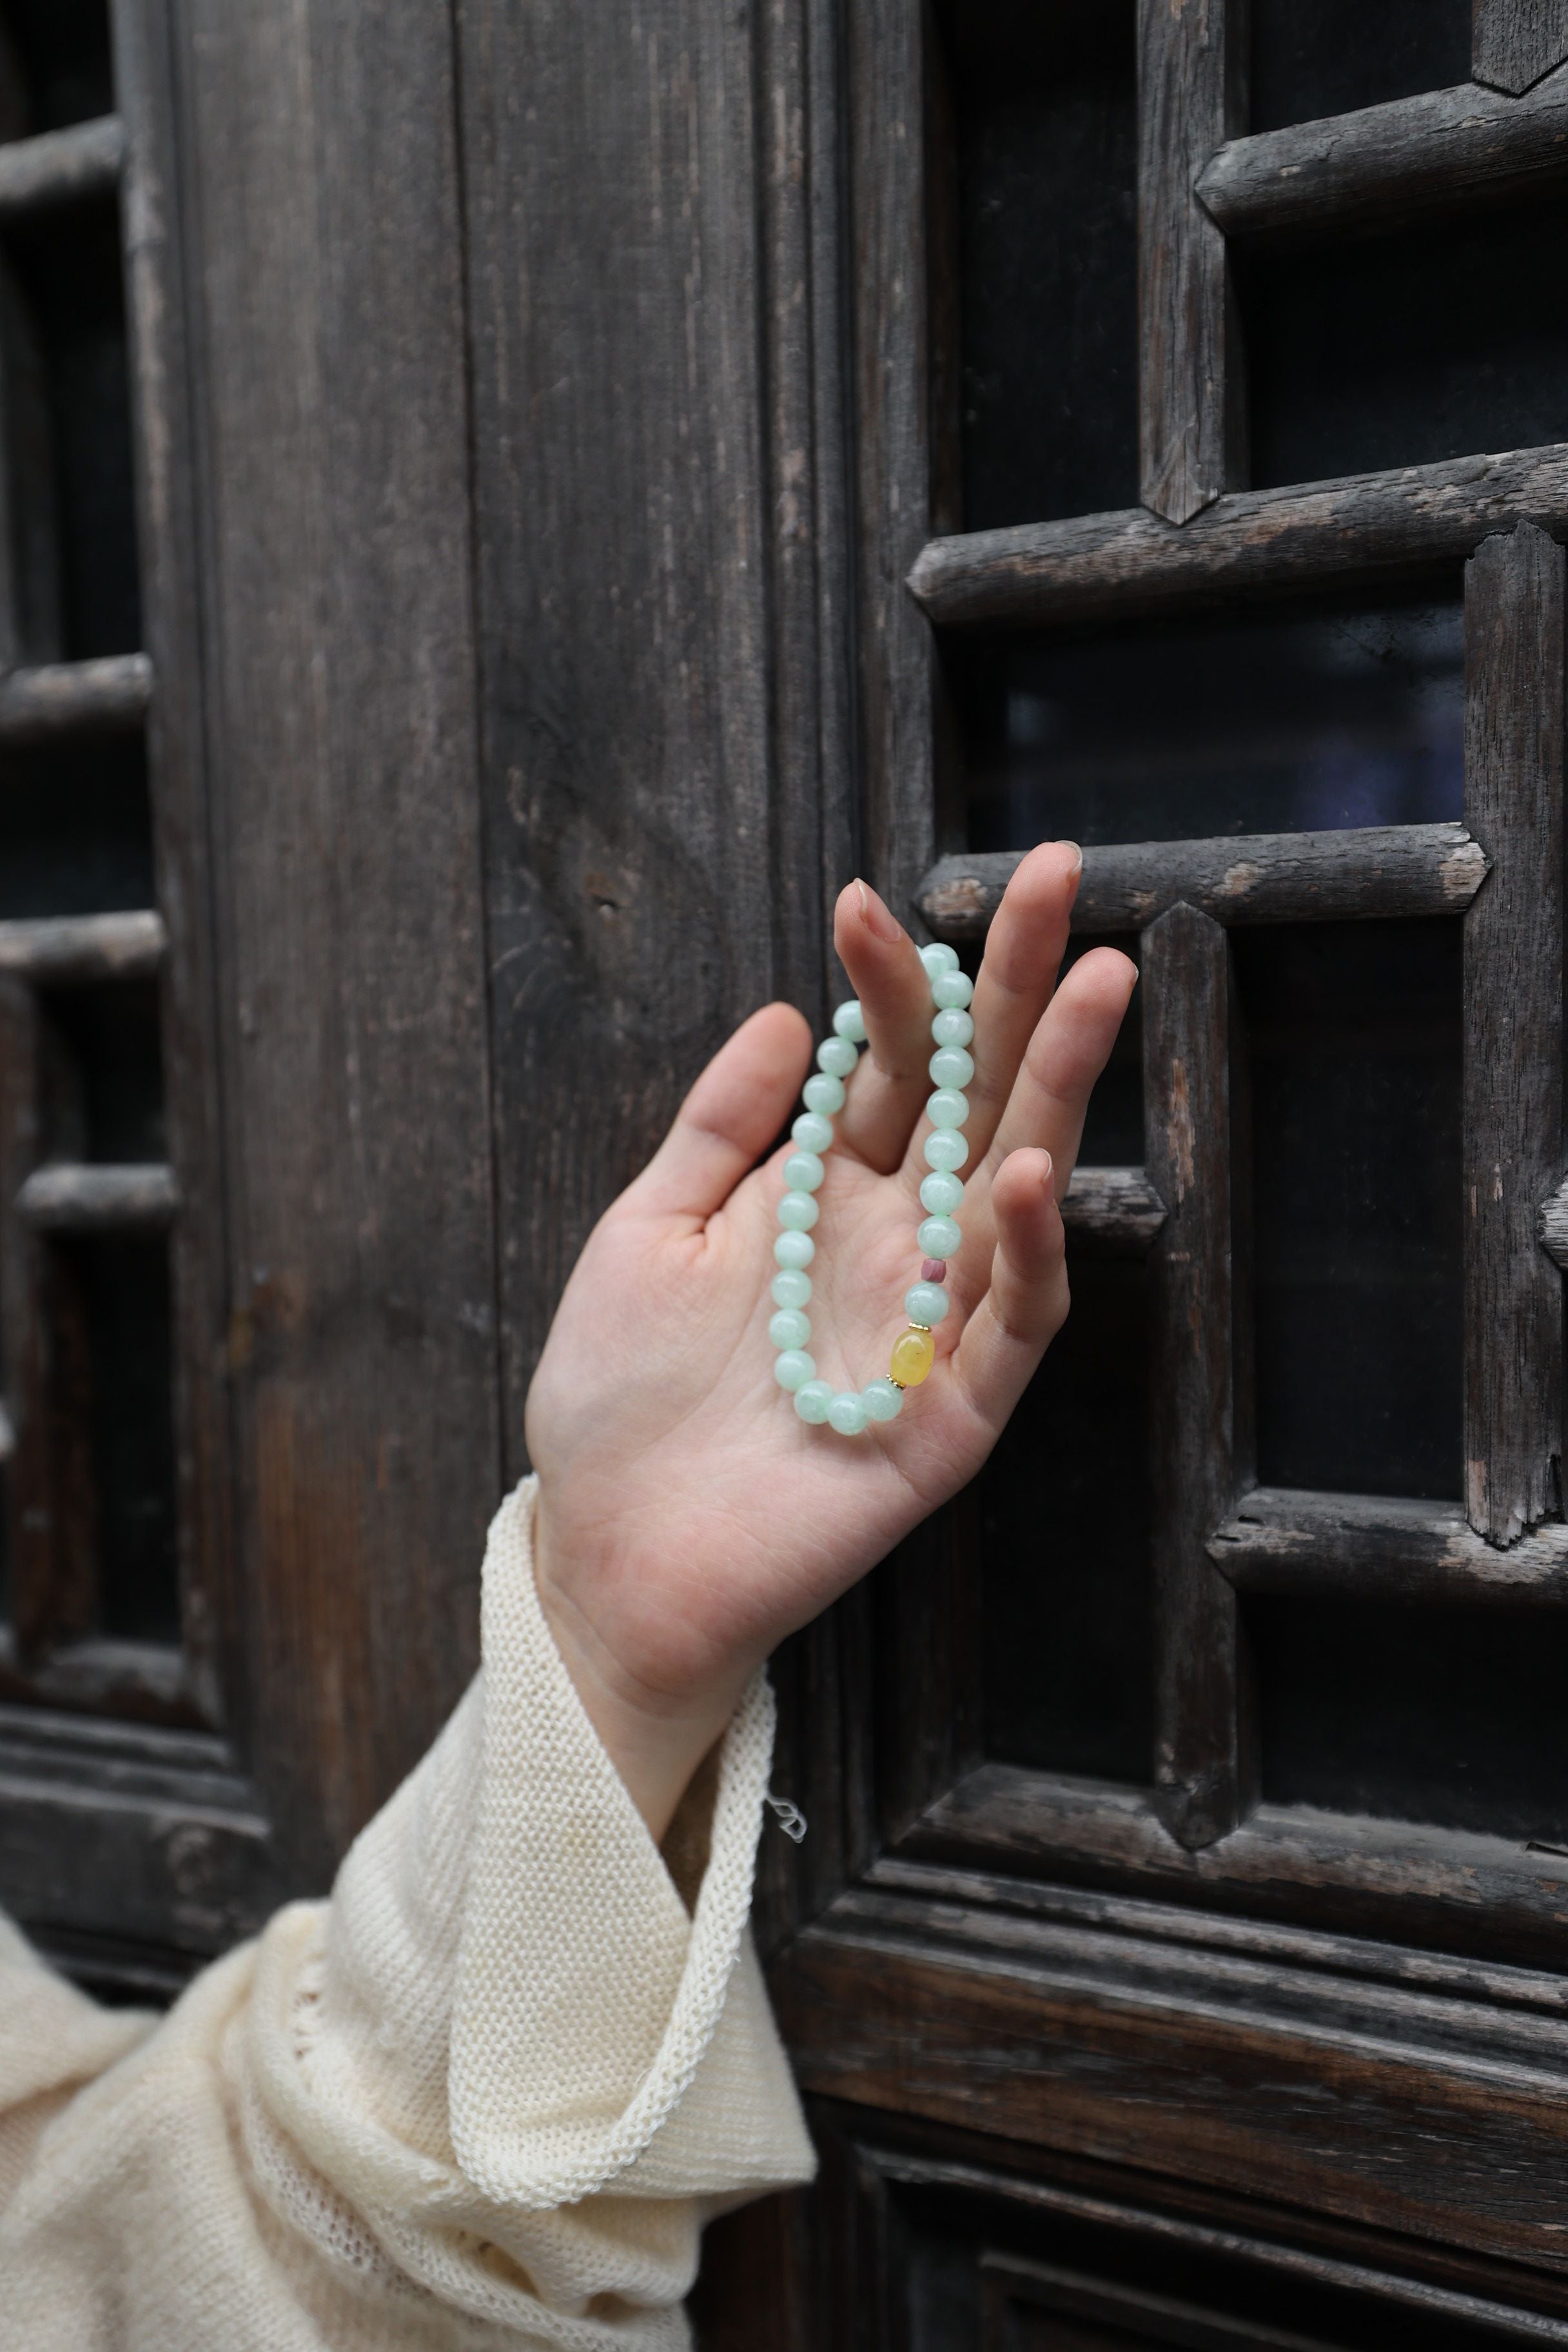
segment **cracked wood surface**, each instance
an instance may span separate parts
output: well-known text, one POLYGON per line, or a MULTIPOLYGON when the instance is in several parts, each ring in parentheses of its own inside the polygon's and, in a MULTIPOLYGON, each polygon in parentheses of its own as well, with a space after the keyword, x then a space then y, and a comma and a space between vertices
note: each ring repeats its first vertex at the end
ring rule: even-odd
POLYGON ((1568 1527, 1552 1522, 1503 1550, 1474 1532, 1458 1506, 1426 1500, 1260 1487, 1247 1494, 1208 1540, 1208 1556, 1237 1589, 1279 1593, 1352 1596, 1363 1600, 1515 1606, 1568 1601, 1568 1527))
POLYGON ((1522 93, 1542 76, 1568 58, 1568 10, 1562 0, 1472 0, 1472 70, 1476 80, 1510 93, 1522 93))

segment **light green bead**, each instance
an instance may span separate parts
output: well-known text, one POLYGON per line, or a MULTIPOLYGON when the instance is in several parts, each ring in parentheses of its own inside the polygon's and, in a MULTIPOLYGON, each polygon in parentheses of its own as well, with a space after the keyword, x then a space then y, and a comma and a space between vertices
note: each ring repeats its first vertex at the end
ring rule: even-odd
POLYGON ((796 1389, 794 1395, 794 1403, 796 1413, 804 1422, 814 1424, 826 1423, 834 1391, 827 1381, 813 1378, 796 1389))
POLYGON ((777 1350, 804 1349, 811 1339, 811 1325, 809 1318, 801 1310, 794 1308, 781 1308, 773 1315, 768 1325, 769 1341, 777 1350))
POLYGON ((780 1386, 787 1391, 796 1391, 807 1381, 816 1379, 817 1370, 810 1355, 800 1349, 790 1349, 777 1356, 774 1367, 774 1377, 780 1386))
POLYGON ((847 1037, 835 1034, 818 1045, 816 1057, 819 1068, 826 1073, 842 1079, 849 1076, 857 1065, 858 1055, 854 1042, 847 1037))
POLYGON ((965 1047, 971 1044, 974 1032, 973 1019, 968 1012, 961 1010, 944 1010, 937 1013, 931 1023, 931 1034, 936 1045, 965 1047))
POLYGON ((926 1104, 926 1115, 934 1129, 952 1129, 960 1128, 966 1122, 970 1108, 967 1098, 963 1092, 951 1088, 942 1088, 932 1094, 926 1104))
POLYGON ((787 1230, 778 1234, 773 1245, 774 1261, 783 1268, 803 1269, 810 1265, 816 1255, 816 1244, 809 1234, 802 1231, 787 1230))
POLYGON ((815 1225, 820 1214, 819 1205, 811 1193, 791 1191, 783 1195, 778 1204, 776 1213, 779 1223, 787 1229, 799 1233, 808 1233, 815 1225))
POLYGON ((973 983, 968 975, 959 971, 954 970, 945 971, 934 978, 931 984, 931 992, 934 1003, 942 1009, 963 1009, 971 1004, 973 994, 973 983))
POLYGON ((943 1215, 933 1215, 927 1218, 917 1230, 917 1242, 923 1255, 945 1261, 955 1255, 962 1242, 962 1230, 952 1218, 943 1215))
POLYGON ((933 982, 942 975, 956 969, 958 962, 956 951, 947 943, 934 942, 922 947, 920 950, 921 959, 928 975, 933 982))
POLYGON ((954 1045, 939 1047, 929 1059, 928 1071, 933 1084, 940 1088, 952 1087, 961 1089, 968 1087, 973 1077, 975 1066, 973 1057, 963 1047, 954 1045))
POLYGON ((920 1200, 924 1209, 934 1214, 949 1214, 957 1210, 963 1197, 964 1188, 963 1181, 954 1174, 947 1171, 936 1171, 923 1180, 920 1189, 920 1200))
POLYGON ((811 1277, 800 1269, 784 1268, 775 1275, 771 1284, 771 1295, 777 1307, 804 1308, 812 1297, 813 1286, 811 1277))
POLYGON ((869 1383, 860 1393, 868 1421, 879 1423, 889 1423, 897 1417, 902 1407, 904 1392, 890 1379, 883 1378, 869 1383))
POLYGON ((858 1045, 866 1041, 866 1032, 862 1010, 858 1000, 848 1000, 837 1008, 833 1016, 833 1027, 837 1036, 858 1045))
POLYGON ((791 1154, 784 1163, 783 1171, 784 1181, 788 1190, 810 1193, 819 1190, 825 1177, 824 1160, 817 1153, 797 1151, 791 1154))
POLYGON ((799 1115, 793 1123, 791 1129, 792 1139, 799 1150, 819 1155, 825 1153, 832 1145, 834 1131, 830 1119, 809 1110, 799 1115))
POLYGON ((943 1320, 950 1310, 951 1300, 945 1286, 934 1283, 918 1282, 905 1294, 905 1311, 911 1323, 932 1329, 943 1320))
POLYGON ((862 1433, 867 1426, 868 1411, 859 1393, 845 1391, 835 1394, 829 1405, 827 1418, 832 1427, 841 1434, 853 1435, 862 1433))
POLYGON ((807 1079, 803 1088, 803 1097, 809 1111, 829 1117, 843 1109, 846 1097, 844 1084, 840 1078, 826 1073, 820 1073, 807 1079))
POLYGON ((937 1129, 928 1135, 923 1145, 923 1155, 929 1166, 941 1171, 952 1171, 963 1167, 969 1156, 969 1146, 966 1139, 955 1129, 937 1129))

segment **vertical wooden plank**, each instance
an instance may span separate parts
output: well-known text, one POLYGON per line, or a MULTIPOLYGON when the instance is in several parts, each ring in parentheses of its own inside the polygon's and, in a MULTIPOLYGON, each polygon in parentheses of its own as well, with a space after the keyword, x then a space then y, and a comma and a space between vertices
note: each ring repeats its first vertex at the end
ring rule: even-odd
POLYGON ((1470 1524, 1491 1541, 1505 1545, 1562 1507, 1563 1299, 1561 1276, 1536 1242, 1540 1207, 1563 1180, 1564 553, 1547 534, 1531 524, 1485 541, 1466 568, 1466 824, 1492 858, 1492 869, 1464 917, 1465 1494, 1470 1524))
POLYGON ((1170 1211, 1151 1251, 1156 1643, 1156 1802, 1171 1833, 1192 1851, 1212 1844, 1238 1823, 1254 1800, 1250 1701, 1237 1595, 1205 1554, 1205 1541, 1235 1501, 1237 1432, 1232 1243, 1232 1018, 1227 939, 1222 926, 1184 903, 1163 914, 1143 936, 1145 1151, 1148 1175, 1170 1211))
POLYGON ((1568 57, 1568 6, 1563 0, 1472 0, 1472 74, 1477 82, 1513 94, 1521 94, 1568 57))
POLYGON ((1246 127, 1244 0, 1139 0, 1139 91, 1138 242, 1141 483, 1143 504, 1171 522, 1184 524, 1226 489, 1245 486, 1247 467, 1243 350, 1225 240, 1194 194, 1194 182, 1217 146, 1246 127))
POLYGON ((37 1021, 36 1001, 25 982, 0 979, 0 1359, 4 1402, 15 1447, 3 1475, 11 1587, 6 1606, 24 1663, 33 1662, 47 1629, 54 1570, 53 1499, 48 1436, 46 1348, 38 1307, 39 1242, 15 1212, 16 1196, 38 1159, 37 1021))

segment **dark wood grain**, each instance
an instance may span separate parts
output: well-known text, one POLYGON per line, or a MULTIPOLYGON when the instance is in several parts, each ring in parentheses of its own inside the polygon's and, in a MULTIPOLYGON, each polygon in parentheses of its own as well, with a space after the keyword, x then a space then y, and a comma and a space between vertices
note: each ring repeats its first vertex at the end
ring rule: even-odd
POLYGON ((1485 541, 1466 572, 1466 822, 1491 858, 1492 873, 1464 917, 1465 1491, 1470 1524, 1491 1542, 1508 1544, 1562 1509, 1563 1301, 1561 1276, 1537 1244, 1540 1205, 1563 1177, 1564 555, 1544 531, 1531 526, 1485 541))
POLYGON ((1073 1240, 1127 1255, 1143 1255, 1166 1218, 1165 1205, 1142 1168, 1079 1165, 1073 1170, 1067 1193, 1060 1205, 1063 1222, 1073 1240))
POLYGON ((0 145, 0 221, 11 221, 52 206, 112 193, 118 187, 125 152, 125 131, 121 118, 110 115, 0 145))
POLYGON ((1568 1527, 1552 1521, 1502 1550, 1478 1535, 1458 1508, 1426 1501, 1259 1488, 1247 1493, 1208 1541, 1209 1556, 1238 1590, 1465 1606, 1484 1603, 1513 1607, 1568 1601, 1568 1527))
POLYGON ((1203 2305, 1190 2300, 1102 2280, 1062 2267, 988 2252, 981 2259, 984 2334, 983 2352, 1011 2352, 1021 2343, 1043 2341, 1055 2352, 1090 2352, 1107 2340, 1104 2330, 1116 2331, 1108 2340, 1184 2347, 1191 2352, 1334 2352, 1325 2340, 1203 2305), (1044 2338, 1016 2334, 1016 2326, 1028 2328, 1028 2312, 1048 2313, 1044 2338), (1069 2324, 1076 2319, 1088 2324, 1082 2336, 1069 2324))
MULTIPOLYGON (((1487 855, 1461 824, 1438 824, 1089 846, 1072 919, 1075 931, 1093 936, 1142 929, 1170 907, 1184 901, 1222 924, 1380 919, 1462 912, 1488 873, 1487 855)), ((935 937, 961 943, 983 938, 1025 850, 951 855, 938 862, 921 880, 915 903, 935 937)))
POLYGON ((34 1170, 15 1200, 17 1213, 37 1230, 76 1233, 160 1229, 173 1223, 180 1208, 180 1192, 171 1167, 161 1164, 97 1164, 53 1163, 34 1170))
POLYGON ((47 1634, 54 1571, 53 1487, 47 1412, 48 1348, 41 1316, 42 1258, 40 1245, 12 1207, 38 1156, 40 1027, 37 999, 24 982, 0 977, 0 1373, 6 1415, 7 1458, 4 1486, 9 1591, 6 1601, 14 1650, 20 1663, 31 1664, 47 1634))
POLYGON ((1472 0, 1472 70, 1476 80, 1509 93, 1521 93, 1568 57, 1568 16, 1560 0, 1472 0))
POLYGON ((1214 221, 1231 239, 1389 226, 1425 213, 1459 211, 1485 197, 1544 194, 1568 176, 1568 77, 1554 75, 1521 101, 1467 84, 1228 142, 1213 155, 1197 180, 1197 193, 1214 221))
POLYGON ((1142 508, 936 540, 921 551, 910 576, 910 587, 933 622, 947 627, 990 622, 1043 627, 1131 617, 1251 596, 1292 594, 1353 580, 1371 583, 1431 572, 1466 559, 1485 535, 1531 519, 1549 530, 1568 529, 1568 445, 1558 445, 1226 496, 1179 530, 1142 508))
POLYGON ((1254 1793, 1244 1647, 1235 1593, 1206 1555, 1206 1538, 1232 1504, 1237 1476, 1232 1286, 1231 1019, 1228 948, 1223 928, 1189 905, 1175 905, 1145 933, 1142 961, 1145 1149, 1148 1178, 1169 1213, 1151 1249, 1156 1697, 1155 1785, 1163 1820, 1181 1844, 1196 1850, 1224 1837, 1245 1813, 1254 1793))
POLYGON ((147 977, 159 971, 167 949, 167 933, 162 917, 150 909, 122 913, 0 921, 0 973, 25 979, 37 986, 105 982, 147 977))
POLYGON ((42 743, 103 732, 133 731, 144 725, 153 690, 153 667, 146 655, 137 653, 18 669, 0 679, 0 746, 42 743))
POLYGON ((194 1687, 187 1656, 176 1646, 89 1634, 58 1644, 28 1664, 13 1633, 0 1627, 0 1703, 86 1714, 120 1722, 207 1728, 210 1724, 194 1687))
POLYGON ((1138 252, 1140 478, 1144 506, 1174 525, 1184 525, 1224 491, 1243 484, 1247 470, 1242 348, 1225 237, 1196 197, 1194 183, 1206 158, 1246 121, 1237 0, 1205 0, 1202 5, 1172 6, 1169 0, 1141 0, 1138 20, 1138 252))

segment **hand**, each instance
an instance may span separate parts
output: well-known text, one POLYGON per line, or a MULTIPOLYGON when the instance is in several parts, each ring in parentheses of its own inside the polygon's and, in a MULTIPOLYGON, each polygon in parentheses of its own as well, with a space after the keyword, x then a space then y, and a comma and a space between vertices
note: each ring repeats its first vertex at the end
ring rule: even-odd
MULTIPOLYGON (((771 1003, 746 1021, 698 1078, 662 1147, 595 1229, 567 1286, 527 1402, 526 1442, 541 1480, 536 1558, 540 1598, 586 1709, 657 1840, 754 1669, 785 1635, 817 1614, 978 1471, 1068 1309, 1059 1199, 1068 1181, 1091 1088, 1108 1057, 1138 974, 1130 960, 1109 948, 1089 952, 1056 985, 1082 860, 1071 844, 1037 847, 1017 868, 991 929, 972 1007, 975 1030, 961 1249, 948 1269, 952 1310, 936 1330, 936 1365, 894 1420, 850 1439, 802 1423, 774 1380, 767 1328, 784 1144, 756 1164, 791 1115, 814 1052, 807 1023, 790 1006, 771 1003)), ((932 999, 915 946, 871 890, 853 883, 837 902, 835 945, 863 1006, 868 1040, 827 1156, 813 1278, 811 1352, 834 1387, 859 1388, 887 1371, 908 1286, 916 1278, 932 999)))

